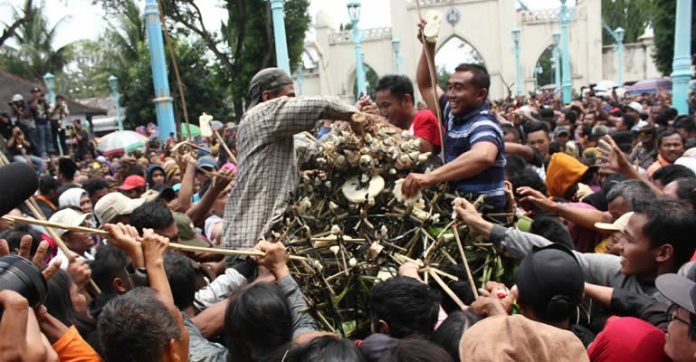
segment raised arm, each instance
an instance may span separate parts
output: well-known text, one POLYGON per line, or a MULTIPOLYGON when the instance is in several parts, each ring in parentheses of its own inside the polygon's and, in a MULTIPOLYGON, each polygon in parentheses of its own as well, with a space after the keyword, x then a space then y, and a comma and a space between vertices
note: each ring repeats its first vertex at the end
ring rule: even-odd
POLYGON ((432 80, 437 79, 435 67, 435 48, 436 44, 427 40, 423 42, 422 30, 426 24, 425 20, 421 20, 418 26, 418 39, 423 45, 421 54, 416 71, 416 81, 420 93, 427 106, 434 114, 438 114, 439 100, 444 93, 438 84, 433 84, 432 80))

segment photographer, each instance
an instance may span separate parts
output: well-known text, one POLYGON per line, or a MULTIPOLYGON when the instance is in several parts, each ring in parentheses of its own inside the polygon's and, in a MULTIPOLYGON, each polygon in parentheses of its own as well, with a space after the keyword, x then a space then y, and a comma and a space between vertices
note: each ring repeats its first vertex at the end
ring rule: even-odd
MULTIPOLYGON (((12 124, 20 127, 23 133, 28 136, 30 140, 34 141, 36 134, 36 124, 29 111, 23 96, 20 94, 15 94, 9 104, 12 111, 12 124)), ((34 142, 32 142, 32 146, 34 146, 34 142)))
POLYGON ((10 138, 7 142, 8 149, 13 158, 14 162, 21 162, 33 165, 37 173, 42 174, 44 167, 44 163, 42 159, 29 153, 31 146, 30 142, 26 140, 25 136, 20 127, 14 127, 10 138))
POLYGON ((51 129, 54 136, 52 139, 52 144, 54 145, 54 149, 60 149, 64 154, 66 150, 65 120, 70 114, 68 107, 63 96, 61 95, 57 95, 55 104, 52 104, 49 110, 49 116, 51 123, 51 129))
POLYGON ((49 152, 55 154, 55 150, 53 146, 53 137, 48 115, 49 105, 39 88, 33 88, 31 91, 32 99, 30 103, 30 108, 32 116, 36 124, 36 128, 38 133, 38 137, 35 141, 35 145, 38 153, 41 157, 47 157, 49 152))

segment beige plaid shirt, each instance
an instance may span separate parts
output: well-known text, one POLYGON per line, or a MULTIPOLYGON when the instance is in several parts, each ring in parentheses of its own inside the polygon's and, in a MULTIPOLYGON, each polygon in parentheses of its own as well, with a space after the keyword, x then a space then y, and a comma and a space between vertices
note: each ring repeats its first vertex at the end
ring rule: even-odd
POLYGON ((357 111, 355 107, 323 97, 306 97, 294 98, 282 97, 259 104, 245 114, 240 123, 237 136, 238 156, 238 173, 235 186, 226 204, 225 209, 222 241, 225 248, 246 248, 254 246, 257 240, 267 234, 274 222, 280 218, 285 210, 292 194, 299 184, 299 173, 295 156, 293 134, 311 130, 319 119, 349 120, 351 115, 357 111))

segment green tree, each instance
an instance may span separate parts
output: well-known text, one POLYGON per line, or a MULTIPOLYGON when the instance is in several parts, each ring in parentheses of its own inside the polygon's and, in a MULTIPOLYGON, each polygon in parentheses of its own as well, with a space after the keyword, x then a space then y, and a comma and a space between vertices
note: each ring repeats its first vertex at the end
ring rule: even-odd
POLYGON ((12 22, 8 24, 4 24, 5 27, 0 35, 0 47, 9 39, 15 35, 15 31, 21 26, 25 23, 30 21, 33 16, 33 0, 25 0, 24 3, 23 9, 21 13, 14 9, 14 16, 12 22))
MULTIPOLYGON (((658 0, 602 0, 602 20, 613 30, 621 26, 625 30, 624 43, 632 43, 637 42, 639 37, 644 33, 646 26, 650 23, 652 15, 650 10, 653 2, 658 0)), ((604 28, 603 33, 603 45, 613 45, 615 42, 613 37, 604 28)))
POLYGON ((540 87, 545 86, 543 85, 553 84, 555 80, 554 81, 555 72, 553 58, 553 46, 549 46, 541 55, 537 62, 535 68, 535 76, 537 79, 537 85, 540 87), (536 72, 540 67, 541 73, 536 72))
POLYGON ((67 44, 57 49, 53 47, 54 42, 59 27, 66 18, 60 19, 54 26, 49 28, 47 20, 41 7, 36 6, 31 10, 32 14, 27 21, 21 22, 14 32, 13 38, 18 45, 14 52, 4 52, 0 58, 0 67, 14 74, 36 82, 41 82, 43 75, 48 72, 58 75, 62 74, 65 66, 72 60, 74 43, 67 44))
MULTIPOLYGON (((672 65, 674 53, 675 20, 676 8, 676 0, 653 0, 652 8, 654 32, 655 50, 653 57, 658 70, 664 75, 669 76, 672 72, 672 65)), ((696 52, 696 16, 692 16, 691 33, 691 43, 692 65, 696 52)), ((692 2, 693 9, 696 9, 696 0, 692 2)))

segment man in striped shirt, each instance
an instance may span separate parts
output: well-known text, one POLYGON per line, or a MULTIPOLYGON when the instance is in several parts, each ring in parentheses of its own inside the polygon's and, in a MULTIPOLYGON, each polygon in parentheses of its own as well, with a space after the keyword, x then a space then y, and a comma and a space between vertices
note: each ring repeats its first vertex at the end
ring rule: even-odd
POLYGON ((462 64, 457 67, 447 83, 447 93, 443 92, 437 85, 432 83, 425 52, 429 53, 429 58, 434 59, 435 44, 426 40, 417 70, 417 81, 421 95, 430 109, 434 111, 439 107, 443 108, 443 121, 446 125, 447 131, 445 142, 445 165, 427 174, 413 173, 409 174, 403 183, 402 190, 405 195, 414 195, 417 191, 442 182, 449 182, 452 191, 471 198, 475 198, 481 195, 485 196, 485 202, 491 210, 501 210, 505 208, 504 173, 505 160, 503 134, 501 128, 494 115, 489 111, 488 94, 490 79, 488 72, 484 67, 474 64, 462 64))

